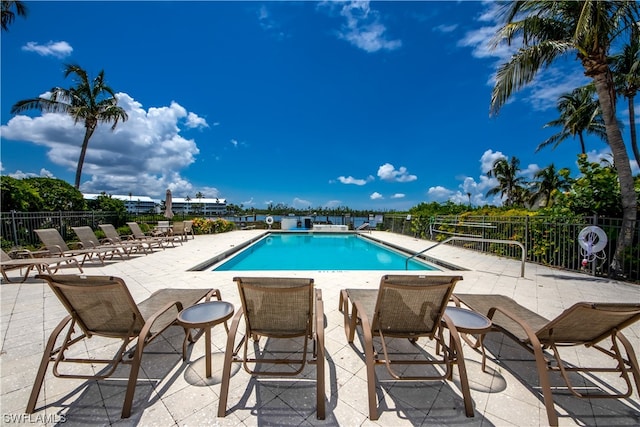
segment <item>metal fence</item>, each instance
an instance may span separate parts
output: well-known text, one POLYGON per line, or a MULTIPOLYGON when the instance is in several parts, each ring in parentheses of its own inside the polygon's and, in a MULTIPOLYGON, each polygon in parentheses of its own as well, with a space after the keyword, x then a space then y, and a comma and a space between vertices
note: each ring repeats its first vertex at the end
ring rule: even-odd
MULTIPOLYGON (((587 216, 579 221, 563 221, 557 218, 534 216, 530 217, 450 216, 427 217, 384 214, 383 224, 378 224, 376 228, 406 235, 440 241, 452 236, 462 236, 486 239, 518 241, 526 246, 526 261, 569 270, 580 271, 594 275, 607 275, 610 262, 614 253, 622 220, 587 216), (582 262, 586 255, 578 242, 578 236, 583 227, 596 225, 606 232, 609 244, 584 268, 582 262)), ((87 211, 73 212, 0 212, 2 247, 40 247, 39 239, 33 230, 41 228, 56 228, 68 242, 76 239, 71 226, 91 226, 95 231, 100 223, 110 223, 118 227, 129 221, 136 221, 140 223, 154 223, 165 218, 160 215, 119 215, 113 212, 87 211)), ((633 244, 623 256, 622 272, 628 281, 640 283, 640 222, 638 222, 633 244)), ((487 252, 506 257, 520 259, 522 251, 517 246, 486 242, 460 241, 449 243, 478 251, 487 252)))
MULTIPOLYGON (((563 220, 557 217, 529 216, 510 217, 504 216, 439 216, 427 217, 400 215, 385 215, 383 228, 396 233, 438 241, 454 236, 472 237, 486 239, 518 241, 526 246, 526 261, 553 267, 583 272, 598 276, 606 276, 615 250, 622 220, 613 218, 591 217, 584 217, 579 221, 563 220), (606 234, 608 242, 604 250, 590 256, 580 245, 578 239, 579 234, 586 226, 599 226, 606 234), (590 258, 584 267, 584 258, 590 258)), ((640 283, 640 222, 637 222, 633 245, 623 254, 622 270, 625 279, 632 282, 640 283)), ((448 243, 454 245, 516 259, 521 259, 521 249, 515 246, 484 242, 474 242, 461 241, 448 243)))

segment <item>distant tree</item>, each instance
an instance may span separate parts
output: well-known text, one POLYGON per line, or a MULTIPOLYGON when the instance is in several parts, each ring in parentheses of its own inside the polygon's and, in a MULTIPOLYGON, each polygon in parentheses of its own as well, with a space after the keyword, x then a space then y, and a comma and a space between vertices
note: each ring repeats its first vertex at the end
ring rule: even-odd
POLYGON ((581 154, 586 154, 585 142, 584 139, 585 134, 594 134, 606 142, 606 131, 603 120, 600 113, 600 107, 598 101, 594 98, 595 88, 592 84, 575 89, 570 93, 562 95, 557 104, 557 108, 560 114, 560 117, 545 124, 543 128, 552 127, 562 127, 561 131, 555 134, 543 142, 536 148, 536 152, 547 146, 552 145, 554 149, 562 142, 569 138, 574 138, 578 137, 581 147, 581 154))
POLYGON ((542 169, 535 173, 532 191, 532 196, 530 200, 530 204, 533 205, 537 202, 542 199, 544 203, 542 205, 546 207, 551 207, 553 203, 553 195, 559 191, 566 191, 570 189, 571 183, 569 176, 569 171, 566 167, 557 171, 553 163, 543 169, 542 169))
POLYGON ((114 92, 106 83, 104 76, 104 70, 100 71, 94 79, 90 80, 86 71, 76 64, 66 64, 65 78, 73 74, 77 79, 77 85, 68 89, 55 86, 48 97, 33 98, 20 101, 13 105, 10 113, 15 114, 32 109, 50 112, 60 112, 68 114, 73 118, 76 124, 80 121, 84 122, 85 132, 77 167, 75 179, 75 188, 79 189, 84 161, 90 139, 99 123, 113 123, 111 130, 115 130, 119 120, 126 121, 128 116, 124 109, 118 106, 118 102, 114 92))
POLYGON ((636 162, 640 167, 640 152, 638 146, 635 119, 635 109, 634 104, 635 96, 640 88, 640 31, 636 28, 631 33, 631 41, 623 49, 622 53, 614 56, 612 68, 614 72, 614 79, 618 92, 624 96, 628 101, 630 128, 630 137, 632 149, 636 162))
POLYGON ((12 24, 15 19, 16 15, 18 16, 27 17, 28 9, 24 1, 1 1, 1 24, 3 32, 9 30, 9 25, 12 24), (15 12, 11 10, 15 8, 15 12))
POLYGON ((43 201, 42 211, 79 211, 86 210, 86 202, 82 193, 65 181, 60 179, 40 177, 25 178, 24 181, 38 192, 43 201))
POLYGON ((491 170, 487 174, 488 177, 494 177, 498 180, 498 185, 487 192, 486 195, 489 196, 500 194, 504 201, 505 206, 513 206, 522 204, 525 198, 524 190, 525 184, 524 177, 518 177, 520 160, 513 156, 508 162, 506 158, 501 158, 495 161, 491 170))
POLYGON ((0 190, 1 212, 9 212, 13 210, 20 212, 30 212, 42 210, 43 201, 36 189, 27 182, 7 176, 0 176, 0 190))
POLYGON ((93 200, 87 202, 89 209, 97 211, 116 212, 118 215, 122 215, 126 213, 126 206, 123 200, 115 199, 110 195, 102 192, 93 200))
POLYGON ((636 1, 549 1, 528 0, 505 3, 504 25, 496 32, 495 45, 503 41, 509 45, 519 38, 523 44, 511 58, 498 69, 492 94, 490 112, 496 114, 513 93, 533 81, 539 70, 547 68, 557 59, 573 52, 582 65, 586 76, 593 79, 607 132, 607 141, 612 152, 621 190, 622 212, 622 223, 609 273, 614 277, 622 274, 622 257, 627 248, 633 244, 637 218, 637 197, 627 151, 616 116, 616 94, 610 64, 610 54, 611 46, 631 31, 640 19, 640 7, 636 1))

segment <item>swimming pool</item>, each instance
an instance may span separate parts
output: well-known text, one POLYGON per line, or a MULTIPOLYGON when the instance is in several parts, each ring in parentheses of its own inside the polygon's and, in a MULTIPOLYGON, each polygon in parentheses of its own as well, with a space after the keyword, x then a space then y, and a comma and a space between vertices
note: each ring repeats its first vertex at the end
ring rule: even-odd
POLYGON ((410 261, 407 269, 406 260, 410 255, 401 253, 356 234, 348 233, 270 233, 228 260, 213 269, 213 271, 247 271, 270 270, 384 270, 438 270, 438 268, 415 259, 410 261))

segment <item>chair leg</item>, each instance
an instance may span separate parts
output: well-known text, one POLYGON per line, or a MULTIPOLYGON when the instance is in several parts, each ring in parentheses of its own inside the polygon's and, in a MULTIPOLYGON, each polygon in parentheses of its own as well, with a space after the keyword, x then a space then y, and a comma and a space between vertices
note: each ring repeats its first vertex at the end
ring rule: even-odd
MULTIPOLYGON (((449 350, 448 348, 449 353, 446 357, 450 359, 450 363, 454 361, 457 363, 464 403, 466 416, 469 417, 474 417, 473 403, 472 401, 464 357, 462 347, 462 340, 453 322, 452 322, 446 314, 442 317, 446 323, 449 330, 450 340, 451 344, 449 350)), ((448 374, 451 375, 451 370, 448 374)))
POLYGON ((218 410, 217 416, 221 418, 226 417, 226 411, 229 388, 230 384, 231 368, 233 361, 234 354, 235 338, 239 323, 240 318, 244 312, 240 308, 234 317, 228 334, 224 360, 218 410))
POLYGON ((618 330, 615 335, 615 336, 624 346, 630 367, 628 368, 631 370, 634 380, 636 388, 636 392, 640 395, 640 369, 636 355, 633 347, 626 337, 618 330))
POLYGON ((25 413, 30 414, 34 412, 38 397, 43 383, 47 368, 54 350, 53 351, 57 338, 66 326, 72 319, 70 315, 64 318, 52 332, 43 353, 43 356, 34 383, 28 402, 25 413))
POLYGON ((317 379, 316 377, 317 418, 321 420, 325 420, 325 402, 326 398, 325 391, 325 360, 324 337, 324 315, 323 302, 321 298, 321 294, 318 289, 315 307, 316 321, 316 337, 317 341, 316 370, 317 379))
POLYGON ((531 344, 534 353, 539 379, 541 389, 542 387, 543 398, 547 414, 549 425, 554 427, 558 427, 558 417, 554 407, 554 402, 551 390, 548 372, 547 365, 540 342, 536 339, 532 339, 531 344))
MULTIPOLYGON (((362 322, 363 338, 364 340, 363 345, 365 352, 365 360, 367 375, 367 386, 369 410, 369 419, 373 421, 379 418, 377 403, 376 387, 377 379, 375 371, 375 361, 373 337, 370 325, 367 318, 363 317, 362 322)), ((354 303, 353 311, 356 311, 354 303)))
POLYGON ((151 324, 147 323, 139 333, 136 345, 136 349, 129 376, 125 398, 121 415, 121 418, 129 418, 131 414, 132 405, 142 358, 145 345, 145 339, 150 333, 151 324))

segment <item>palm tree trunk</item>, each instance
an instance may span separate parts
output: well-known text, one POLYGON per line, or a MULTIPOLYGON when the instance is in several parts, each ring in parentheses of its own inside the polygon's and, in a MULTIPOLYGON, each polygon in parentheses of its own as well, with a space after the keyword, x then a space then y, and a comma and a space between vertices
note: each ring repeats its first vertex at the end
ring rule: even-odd
POLYGON ((578 134, 581 146, 581 152, 582 154, 586 154, 586 150, 583 133, 581 130, 578 134))
POLYGON ((612 78, 608 69, 602 70, 602 68, 593 74, 594 81, 605 125, 609 145, 612 151, 614 165, 617 171, 621 194, 623 214, 622 226, 618 237, 616 249, 610 267, 610 276, 615 277, 622 273, 623 264, 622 260, 625 250, 632 245, 634 236, 637 213, 637 199, 627 151, 615 115, 615 95, 612 78))
POLYGON ((629 96, 628 100, 630 120, 630 128, 631 144, 635 159, 639 168, 640 166, 640 152, 638 148, 636 131, 635 122, 634 96, 629 96))
POLYGON ((79 189, 80 184, 83 165, 84 162, 89 141, 95 129, 95 125, 93 126, 87 124, 85 132, 84 139, 82 145, 76 173, 75 180, 75 188, 79 189))

